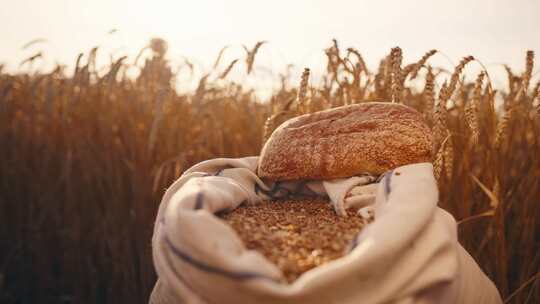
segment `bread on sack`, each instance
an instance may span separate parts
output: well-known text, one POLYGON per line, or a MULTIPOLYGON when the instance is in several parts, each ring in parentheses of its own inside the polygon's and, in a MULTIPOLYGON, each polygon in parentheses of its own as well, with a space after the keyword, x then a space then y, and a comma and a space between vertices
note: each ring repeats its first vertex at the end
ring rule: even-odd
POLYGON ((274 131, 262 149, 258 165, 258 176, 272 180, 325 179, 348 177, 364 173, 378 175, 397 167, 409 164, 431 161, 432 147, 432 133, 421 114, 412 108, 401 104, 382 102, 366 102, 344 106, 292 118, 281 125, 274 131))

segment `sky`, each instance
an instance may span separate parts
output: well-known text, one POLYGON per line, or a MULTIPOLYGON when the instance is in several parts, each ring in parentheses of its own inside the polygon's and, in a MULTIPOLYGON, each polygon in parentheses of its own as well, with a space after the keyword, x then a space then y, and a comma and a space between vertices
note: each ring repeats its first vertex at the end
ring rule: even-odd
POLYGON ((442 51, 442 55, 436 55, 431 62, 436 65, 451 69, 463 56, 473 55, 483 63, 493 75, 501 75, 500 82, 504 81, 502 63, 506 63, 516 70, 522 71, 526 49, 531 49, 540 55, 540 0, 468 0, 350 1, 291 0, 287 1, 203 0, 188 1, 180 0, 0 0, 0 63, 5 63, 10 71, 18 70, 20 61, 39 51, 46 54, 42 66, 47 67, 57 62, 73 66, 77 55, 99 45, 102 63, 108 63, 111 53, 114 59, 126 54, 133 58, 153 37, 161 37, 169 42, 169 58, 173 64, 179 64, 186 56, 202 70, 209 69, 221 48, 227 46, 222 69, 233 59, 244 56, 242 45, 253 46, 257 41, 266 40, 257 57, 255 75, 242 79, 256 83, 258 79, 265 78, 266 71, 282 72, 288 63, 295 64, 295 73, 300 73, 303 67, 309 67, 316 73, 325 67, 324 48, 330 46, 332 38, 336 38, 343 48, 352 46, 360 51, 370 67, 375 68, 382 57, 394 46, 402 47, 405 63, 415 61, 432 48, 442 51), (25 43, 41 37, 47 40, 22 50, 25 43))

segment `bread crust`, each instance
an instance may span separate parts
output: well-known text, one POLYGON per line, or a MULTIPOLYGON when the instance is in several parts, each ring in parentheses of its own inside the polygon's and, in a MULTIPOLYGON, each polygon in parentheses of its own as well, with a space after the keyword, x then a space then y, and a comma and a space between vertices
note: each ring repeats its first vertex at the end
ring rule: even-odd
POLYGON ((412 108, 401 104, 382 102, 368 102, 344 106, 293 118, 280 125, 273 133, 262 149, 258 167, 258 176, 273 180, 328 179, 354 176, 363 173, 380 174, 403 165, 431 161, 432 145, 432 137, 430 129, 420 113, 412 108))

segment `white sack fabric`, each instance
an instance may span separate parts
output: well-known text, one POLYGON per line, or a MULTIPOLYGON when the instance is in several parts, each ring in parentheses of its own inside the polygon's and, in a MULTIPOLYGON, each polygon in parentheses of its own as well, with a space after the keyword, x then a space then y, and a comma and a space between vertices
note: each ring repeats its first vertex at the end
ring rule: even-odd
POLYGON ((400 167, 384 174, 378 183, 369 175, 334 180, 266 183, 256 176, 257 156, 240 159, 217 159, 203 162, 191 168, 166 191, 158 212, 152 241, 154 264, 159 278, 150 300, 153 304, 184 303, 449 303, 503 303, 494 285, 457 241, 456 223, 452 215, 437 207, 438 193, 431 163, 422 163, 400 167), (367 216, 374 210, 374 220, 362 230, 352 243, 347 254, 343 257, 308 271, 291 284, 285 282, 279 269, 256 251, 246 249, 236 232, 215 214, 233 209, 242 204, 259 204, 262 200, 286 197, 293 194, 327 195, 338 214, 343 215, 346 208, 353 206, 361 208, 358 216, 367 216))

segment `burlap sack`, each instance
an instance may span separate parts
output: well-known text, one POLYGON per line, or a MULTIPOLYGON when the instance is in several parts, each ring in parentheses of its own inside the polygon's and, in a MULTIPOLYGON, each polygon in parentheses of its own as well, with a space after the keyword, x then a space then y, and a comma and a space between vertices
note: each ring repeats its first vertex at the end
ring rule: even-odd
POLYGON ((198 164, 190 169, 166 191, 159 209, 152 242, 154 262, 159 278, 150 300, 154 304, 179 303, 422 303, 503 303, 494 285, 457 241, 456 222, 450 214, 437 207, 438 193, 431 163, 423 163, 404 166, 386 173, 376 185, 372 176, 363 176, 337 180, 271 183, 267 184, 256 176, 257 156, 240 159, 215 159, 198 164), (291 284, 283 283, 281 271, 257 252, 246 249, 233 229, 214 214, 220 211, 234 209, 242 203, 257 204, 263 199, 285 197, 294 193, 328 195, 337 213, 351 205, 363 208, 361 214, 368 215, 367 208, 375 211, 375 220, 360 232, 351 245, 351 251, 344 257, 306 272, 291 284))

